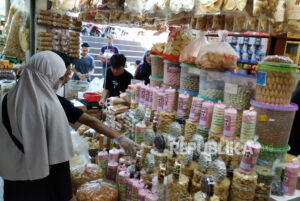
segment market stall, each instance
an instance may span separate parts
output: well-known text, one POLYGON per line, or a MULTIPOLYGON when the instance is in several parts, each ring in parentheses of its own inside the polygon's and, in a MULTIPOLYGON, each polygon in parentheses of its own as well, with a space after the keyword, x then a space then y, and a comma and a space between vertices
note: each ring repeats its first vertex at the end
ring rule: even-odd
MULTIPOLYGON (((107 125, 140 144, 142 149, 133 156, 127 156, 119 145, 109 138, 85 126, 81 126, 72 136, 75 155, 70 161, 73 189, 78 201, 178 201, 199 200, 224 201, 281 200, 293 198, 300 199, 299 160, 294 156, 290 156, 293 160, 287 160, 287 153, 290 149, 288 142, 298 105, 290 102, 295 87, 299 61, 299 43, 287 42, 285 49, 285 56, 269 56, 274 52, 283 34, 288 32, 299 33, 300 7, 299 2, 295 0, 282 1, 248 0, 241 1, 233 0, 187 0, 183 1, 175 0, 139 1, 128 0, 70 1, 58 1, 54 0, 49 10, 44 0, 37 8, 35 37, 36 52, 47 50, 57 50, 65 53, 74 58, 80 58, 80 33, 83 22, 91 22, 149 29, 169 32, 168 40, 153 44, 151 51, 151 67, 150 86, 135 80, 121 96, 110 98, 110 104, 101 116, 107 125)), ((27 13, 26 7, 12 4, 6 27, 7 37, 3 53, 10 61, 4 58, 0 63, 0 77, 1 95, 10 90, 16 81, 11 56, 23 60, 29 44, 29 31, 23 19, 27 13)), ((65 97, 72 99, 85 99, 84 106, 74 100, 74 103, 100 118, 100 94, 89 94, 92 85, 84 81, 71 81, 66 85, 65 97)))

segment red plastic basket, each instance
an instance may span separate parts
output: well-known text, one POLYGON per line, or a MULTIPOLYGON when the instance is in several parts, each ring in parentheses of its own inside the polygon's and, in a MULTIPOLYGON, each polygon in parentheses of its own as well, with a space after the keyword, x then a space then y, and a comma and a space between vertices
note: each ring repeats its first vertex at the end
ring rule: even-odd
POLYGON ((90 102, 99 102, 101 99, 101 95, 96 93, 87 92, 83 94, 84 99, 90 102))

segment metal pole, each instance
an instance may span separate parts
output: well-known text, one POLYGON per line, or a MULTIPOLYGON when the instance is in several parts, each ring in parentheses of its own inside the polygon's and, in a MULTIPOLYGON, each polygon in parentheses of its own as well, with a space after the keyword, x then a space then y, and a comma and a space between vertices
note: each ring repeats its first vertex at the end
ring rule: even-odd
POLYGON ((35 53, 35 25, 36 25, 35 22, 35 0, 30 0, 30 56, 34 55, 35 53))

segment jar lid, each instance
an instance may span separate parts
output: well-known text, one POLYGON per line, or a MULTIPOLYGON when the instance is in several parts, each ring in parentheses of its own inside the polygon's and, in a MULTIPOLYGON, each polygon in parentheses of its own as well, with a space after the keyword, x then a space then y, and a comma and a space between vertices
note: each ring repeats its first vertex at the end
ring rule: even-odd
POLYGON ((158 55, 151 54, 151 57, 162 58, 162 56, 158 55))
POLYGON ((271 63, 268 62, 264 63, 258 65, 258 70, 263 69, 279 71, 286 72, 296 72, 297 70, 297 66, 293 64, 287 64, 275 63, 271 63))
POLYGON ((213 176, 209 175, 204 175, 201 180, 201 190, 204 194, 204 198, 212 197, 214 193, 214 183, 213 176))
POLYGON ((297 111, 298 109, 298 105, 293 103, 291 103, 287 106, 270 105, 268 104, 258 102, 254 100, 251 100, 250 102, 253 106, 265 109, 281 111, 297 111))
POLYGON ((261 147, 262 151, 277 152, 288 152, 290 150, 290 146, 288 145, 285 147, 281 148, 277 148, 265 146, 262 145, 261 147))
POLYGON ((198 92, 185 90, 183 89, 179 89, 177 90, 181 93, 187 93, 188 94, 197 96, 198 94, 198 92))
POLYGON ((256 79, 256 76, 243 74, 234 72, 226 72, 226 74, 231 75, 243 77, 251 78, 256 79))
POLYGON ((199 68, 195 65, 183 63, 181 63, 181 67, 186 67, 195 68, 199 68))
POLYGON ((150 78, 149 76, 150 80, 161 81, 163 81, 163 78, 156 77, 150 76, 150 78))

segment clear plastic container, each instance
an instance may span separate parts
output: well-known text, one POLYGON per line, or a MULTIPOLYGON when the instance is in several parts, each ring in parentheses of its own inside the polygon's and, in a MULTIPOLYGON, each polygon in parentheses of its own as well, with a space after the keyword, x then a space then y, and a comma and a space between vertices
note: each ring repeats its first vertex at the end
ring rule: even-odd
POLYGON ((274 105, 281 105, 285 106, 290 104, 291 97, 294 89, 295 83, 295 79, 294 75, 297 70, 293 64, 286 64, 266 62, 258 65, 257 80, 255 99, 259 102, 274 105))
POLYGON ((12 80, 4 80, 0 82, 0 87, 1 91, 0 98, 2 97, 15 85, 16 81, 12 80))
POLYGON ((247 109, 250 107, 250 100, 254 97, 255 91, 256 82, 256 78, 253 76, 230 72, 226 73, 225 81, 224 102, 227 106, 231 106, 238 110, 242 110, 247 109))
POLYGON ((86 81, 74 80, 70 80, 66 85, 66 97, 70 99, 75 98, 79 97, 78 96, 78 92, 83 92, 87 91, 89 87, 89 83, 86 81))
POLYGON ((255 172, 256 172, 258 176, 256 188, 255 193, 255 199, 253 200, 262 201, 268 201, 270 200, 271 190, 271 184, 274 177, 274 172, 272 169, 268 169, 264 167, 258 166, 255 168, 255 172))
POLYGON ((262 145, 271 147, 278 148, 287 147, 289 139, 294 119, 295 113, 298 109, 297 105, 292 103, 287 106, 277 106, 260 103, 256 101, 252 100, 251 103, 257 113, 256 131, 255 133, 259 136, 258 140, 262 145))
POLYGON ((150 86, 153 87, 161 87, 161 86, 163 82, 163 78, 158 77, 154 77, 150 76, 150 86))
POLYGON ((184 90, 194 92, 198 92, 199 90, 199 89, 200 69, 193 65, 181 63, 181 67, 180 84, 180 88, 184 90))
POLYGON ((172 62, 167 60, 164 60, 164 74, 163 78, 164 84, 170 85, 173 86, 180 86, 180 76, 181 70, 180 63, 176 62, 172 62))
POLYGON ((159 78, 163 77, 164 73, 164 65, 163 61, 162 56, 156 55, 151 55, 151 75, 154 77, 159 77, 159 78))
POLYGON ((272 168, 274 162, 278 159, 280 162, 284 163, 286 154, 290 149, 290 146, 288 146, 281 148, 276 148, 264 146, 262 146, 260 151, 257 164, 268 168, 272 168))
POLYGON ((216 102, 219 100, 223 101, 224 95, 224 88, 225 84, 224 80, 225 74, 222 72, 209 71, 205 70, 200 70, 199 94, 201 98, 205 99, 206 100, 210 100, 216 102))

